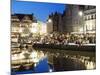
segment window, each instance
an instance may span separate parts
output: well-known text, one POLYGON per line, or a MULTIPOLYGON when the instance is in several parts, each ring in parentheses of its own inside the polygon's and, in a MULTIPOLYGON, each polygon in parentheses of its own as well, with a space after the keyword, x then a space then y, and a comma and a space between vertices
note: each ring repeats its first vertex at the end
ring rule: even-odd
POLYGON ((92 19, 94 19, 94 15, 92 13, 91 18, 92 19))

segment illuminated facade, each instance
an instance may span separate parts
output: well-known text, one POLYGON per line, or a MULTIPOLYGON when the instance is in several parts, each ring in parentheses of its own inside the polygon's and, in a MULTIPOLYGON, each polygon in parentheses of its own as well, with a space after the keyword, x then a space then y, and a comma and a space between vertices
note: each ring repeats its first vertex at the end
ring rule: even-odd
POLYGON ((63 24, 65 32, 70 32, 68 33, 72 32, 76 32, 76 33, 80 32, 81 27, 83 29, 84 20, 83 19, 83 12, 84 6, 82 5, 69 5, 67 6, 66 6, 63 16, 63 24))
MULTIPOLYGON (((29 35, 30 32, 31 34, 31 30, 33 22, 35 22, 33 23, 37 22, 35 18, 34 16, 33 18, 33 14, 12 14, 11 17, 11 37, 14 42, 14 39, 17 40, 20 34, 21 35, 23 36, 24 34, 25 36, 29 35)), ((17 42, 17 41, 16 40, 16 42, 17 42)))
POLYGON ((63 25, 65 29, 63 29, 67 31, 65 32, 71 32, 82 33, 86 33, 84 34, 89 33, 95 33, 96 29, 96 7, 95 6, 91 6, 85 5, 87 6, 81 5, 68 5, 69 8, 66 8, 64 13, 63 16, 64 14, 63 19, 63 25))
POLYGON ((42 23, 41 28, 40 35, 48 34, 47 33, 47 27, 46 23, 42 23))
MULTIPOLYGON (((65 8, 64 12, 62 14, 58 12, 52 13, 53 14, 49 15, 49 19, 53 20, 52 21, 52 25, 51 23, 48 23, 48 27, 49 26, 52 26, 52 30, 54 32, 58 32, 65 33, 68 32, 66 33, 74 32, 78 32, 81 30, 79 29, 83 27, 83 22, 84 22, 82 18, 83 18, 83 15, 80 15, 79 14, 80 11, 84 9, 82 8, 85 6, 79 5, 66 5, 65 8)), ((50 28, 51 29, 50 27, 47 28, 49 29, 50 28)), ((82 14, 83 14, 83 12, 81 13, 82 14)))
POLYGON ((84 29, 86 33, 95 33, 96 31, 96 7, 94 6, 86 6, 84 12, 84 29))
POLYGON ((37 21, 37 23, 33 23, 32 25, 31 32, 37 34, 43 35, 47 33, 47 27, 46 23, 40 22, 42 21, 37 21))
POLYGON ((14 32, 18 33, 22 32, 25 27, 27 27, 31 28, 32 27, 33 19, 33 15, 31 14, 15 14, 11 15, 11 22, 12 20, 11 24, 12 22, 11 26, 12 28, 11 32, 14 33, 12 32, 16 33, 14 32))

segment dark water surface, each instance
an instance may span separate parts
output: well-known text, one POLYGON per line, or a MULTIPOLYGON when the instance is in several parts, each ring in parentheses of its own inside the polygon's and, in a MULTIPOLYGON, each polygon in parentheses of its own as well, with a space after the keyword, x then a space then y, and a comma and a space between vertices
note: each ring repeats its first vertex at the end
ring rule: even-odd
POLYGON ((36 48, 35 49, 31 47, 29 48, 12 48, 11 54, 12 52, 11 59, 12 57, 11 61, 12 61, 11 65, 12 73, 19 74, 35 73, 53 72, 66 71, 82 70, 93 69, 97 68, 96 67, 95 53, 93 52, 89 52, 73 51, 60 50, 52 49, 46 49, 40 48, 42 49, 36 48))

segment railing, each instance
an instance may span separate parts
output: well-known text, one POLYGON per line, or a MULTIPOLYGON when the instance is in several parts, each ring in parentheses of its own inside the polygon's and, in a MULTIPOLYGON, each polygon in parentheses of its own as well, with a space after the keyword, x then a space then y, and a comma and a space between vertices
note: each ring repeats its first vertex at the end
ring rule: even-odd
POLYGON ((66 50, 78 51, 82 51, 95 52, 96 48, 96 46, 94 45, 62 45, 48 44, 34 44, 33 47, 36 48, 46 48, 53 49, 66 50))

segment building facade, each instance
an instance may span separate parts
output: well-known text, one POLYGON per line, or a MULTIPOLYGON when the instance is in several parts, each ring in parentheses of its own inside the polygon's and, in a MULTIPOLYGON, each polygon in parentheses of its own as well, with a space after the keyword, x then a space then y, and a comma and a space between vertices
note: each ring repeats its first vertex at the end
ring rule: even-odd
POLYGON ((11 17, 11 37, 14 42, 13 38, 14 40, 15 38, 17 42, 17 38, 21 35, 22 36, 26 36, 30 35, 28 34, 32 32, 31 31, 33 22, 37 22, 35 18, 34 19, 33 14, 12 14, 11 17))
POLYGON ((96 6, 85 6, 84 13, 84 29, 85 33, 96 33, 96 6))
POLYGON ((47 32, 48 34, 53 32, 53 24, 52 19, 49 18, 46 24, 47 26, 47 32))
POLYGON ((52 27, 53 32, 69 33, 74 32, 79 32, 80 28, 83 27, 83 23, 82 25, 83 21, 82 19, 83 17, 79 15, 79 13, 82 9, 83 12, 83 6, 77 5, 65 5, 65 9, 63 13, 62 14, 57 12, 54 13, 49 16, 49 19, 53 20, 52 21, 53 29, 52 27))
POLYGON ((86 34, 87 33, 95 33, 96 29, 96 8, 95 6, 81 5, 65 5, 65 9, 63 13, 61 13, 63 14, 56 12, 50 15, 49 16, 48 20, 49 19, 53 22, 49 22, 48 25, 47 23, 48 29, 47 28, 48 32, 53 32, 68 33, 80 33, 78 34, 82 33, 86 34))
POLYGON ((63 19, 63 24, 65 25, 63 25, 65 29, 64 28, 65 32, 71 33, 72 32, 80 32, 80 29, 83 28, 84 20, 83 19, 83 15, 84 5, 66 5, 66 6, 63 16, 64 14, 63 19), (80 13, 81 11, 81 15, 80 13))
POLYGON ((62 22, 63 24, 62 19, 62 14, 57 12, 54 13, 53 12, 50 16, 49 14, 49 17, 47 21, 47 30, 49 33, 56 32, 63 32, 63 29, 62 22))

